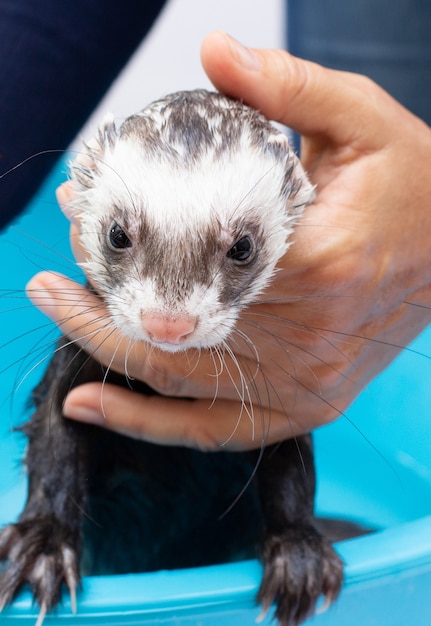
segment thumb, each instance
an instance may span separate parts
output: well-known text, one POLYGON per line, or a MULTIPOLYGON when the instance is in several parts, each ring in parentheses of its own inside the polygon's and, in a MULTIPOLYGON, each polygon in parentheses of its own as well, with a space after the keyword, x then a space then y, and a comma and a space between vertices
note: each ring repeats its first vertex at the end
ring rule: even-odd
MULTIPOLYGON (((390 139, 389 130, 390 124, 383 124, 383 115, 380 111, 383 97, 395 112, 400 105, 369 79, 359 75, 327 69, 314 63, 299 59, 281 50, 262 50, 246 48, 224 33, 215 31, 206 37, 201 47, 201 60, 207 74, 217 89, 233 97, 241 99, 259 110, 268 118, 280 122, 309 137, 319 137, 338 146, 348 146, 360 142, 360 150, 369 149, 381 145, 390 139)), ((384 109, 387 121, 388 110, 387 105, 384 109)))

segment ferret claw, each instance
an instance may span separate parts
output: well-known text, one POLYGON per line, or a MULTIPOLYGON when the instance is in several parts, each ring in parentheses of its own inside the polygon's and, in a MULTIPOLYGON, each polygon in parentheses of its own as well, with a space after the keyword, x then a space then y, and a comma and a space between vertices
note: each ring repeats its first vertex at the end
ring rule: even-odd
POLYGON ((67 547, 63 547, 62 552, 63 561, 64 569, 64 573, 65 581, 69 590, 70 596, 71 609, 73 614, 76 614, 77 610, 77 601, 76 594, 77 588, 76 565, 76 555, 71 549, 67 547))
POLYGON ((74 582, 68 581, 67 584, 69 589, 70 597, 71 609, 73 614, 76 614, 77 610, 76 584, 74 582))
POLYGON ((320 536, 314 528, 290 527, 282 536, 268 536, 264 542, 262 560, 264 567, 264 573, 258 597, 263 609, 257 620, 261 621, 271 606, 275 603, 275 616, 281 626, 298 626, 315 611, 315 606, 320 596, 326 598, 322 608, 326 609, 338 595, 342 582, 342 562, 327 540, 320 536))
POLYGON ((0 613, 2 612, 7 603, 7 599, 4 597, 2 598, 0 598, 0 613))
POLYGON ((0 560, 8 561, 0 578, 0 609, 10 602, 16 594, 25 584, 29 584, 33 592, 35 599, 40 603, 40 612, 36 622, 36 626, 42 626, 46 615, 57 603, 60 596, 62 583, 65 583, 69 589, 72 612, 76 614, 76 591, 79 584, 79 575, 78 558, 76 552, 64 542, 66 533, 62 527, 51 519, 36 518, 8 526, 0 533, 0 560))
POLYGON ((43 623, 47 612, 47 608, 45 603, 42 603, 40 610, 35 626, 42 626, 43 623))
POLYGON ((260 624, 265 618, 268 612, 269 608, 270 607, 262 607, 262 608, 258 616, 255 620, 255 623, 260 624))

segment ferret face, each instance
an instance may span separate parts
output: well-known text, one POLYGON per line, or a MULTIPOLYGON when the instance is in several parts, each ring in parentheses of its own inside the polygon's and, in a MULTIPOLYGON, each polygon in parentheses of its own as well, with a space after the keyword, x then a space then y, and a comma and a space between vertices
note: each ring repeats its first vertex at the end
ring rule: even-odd
POLYGON ((312 197, 313 190, 285 138, 255 111, 223 96, 202 91, 178 93, 155 103, 139 114, 127 119, 117 131, 110 117, 100 129, 98 138, 87 145, 87 154, 78 158, 70 167, 78 189, 78 199, 74 206, 80 218, 82 243, 90 255, 84 266, 86 273, 108 305, 113 321, 123 334, 135 340, 145 340, 167 351, 209 347, 222 343, 232 331, 242 308, 254 301, 267 285, 278 261, 286 250, 294 221, 312 197))

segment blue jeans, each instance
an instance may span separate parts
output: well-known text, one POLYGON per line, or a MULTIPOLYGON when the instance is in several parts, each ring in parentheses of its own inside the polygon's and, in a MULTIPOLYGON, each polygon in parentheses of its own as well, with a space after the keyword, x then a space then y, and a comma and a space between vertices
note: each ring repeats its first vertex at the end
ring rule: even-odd
POLYGON ((365 74, 373 79, 419 117, 431 125, 431 2, 427 0, 350 0, 287 0, 287 30, 288 48, 294 54, 333 68, 365 74))

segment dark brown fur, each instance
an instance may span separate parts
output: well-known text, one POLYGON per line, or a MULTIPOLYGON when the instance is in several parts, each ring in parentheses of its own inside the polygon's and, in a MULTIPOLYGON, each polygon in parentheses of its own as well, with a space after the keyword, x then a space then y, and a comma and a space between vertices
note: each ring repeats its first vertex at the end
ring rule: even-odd
MULTIPOLYGON (((30 582, 36 600, 49 609, 59 601, 62 583, 79 586, 84 526, 97 536, 109 535, 109 520, 98 516, 94 502, 98 495, 95 486, 101 473, 107 485, 119 465, 140 472, 152 472, 146 460, 164 453, 161 448, 138 442, 95 427, 62 418, 61 409, 64 398, 71 387, 90 380, 102 380, 105 374, 101 366, 63 338, 42 382, 34 392, 35 413, 24 429, 30 441, 26 459, 30 480, 27 504, 17 523, 5 528, 0 536, 0 558, 9 562, 0 580, 0 602, 10 601, 23 584, 30 582), (42 580, 32 582, 31 573, 37 558, 46 557, 46 573, 42 580), (74 557, 67 573, 62 553, 65 546, 74 557)), ((178 536, 168 544, 165 555, 184 543, 184 537, 188 536, 189 544, 197 541, 202 550, 217 541, 219 559, 228 558, 247 549, 260 534, 259 551, 264 568, 262 583, 258 598, 267 610, 275 600, 277 618, 283 626, 299 625, 313 610, 321 593, 333 600, 338 593, 342 578, 342 564, 330 544, 316 529, 313 515, 314 471, 310 437, 283 442, 266 450, 259 464, 256 477, 258 504, 256 508, 253 493, 237 506, 247 509, 239 523, 237 510, 226 515, 228 528, 216 523, 217 513, 203 505, 197 531, 194 515, 201 508, 194 503, 194 512, 177 532, 178 536), (215 534, 207 542, 197 539, 211 529, 215 534), (187 535, 186 526, 193 527, 193 533, 187 535)), ((190 465, 200 453, 176 450, 168 461, 175 464, 166 470, 176 477, 179 470, 175 463, 190 465)), ((129 562, 129 571, 181 565, 158 556, 139 563, 129 562)), ((222 469, 217 463, 207 474, 200 500, 222 469)), ((220 453, 221 463, 227 467, 231 456, 234 464, 247 455, 220 453)), ((203 554, 201 560, 183 560, 182 566, 199 565, 218 558, 203 554)), ((220 506, 219 516, 236 495, 232 491, 220 506)), ((125 384, 124 377, 109 373, 108 381, 125 384)), ((127 567, 114 562, 110 571, 127 571, 127 567)), ((96 551, 93 557, 96 562, 105 560, 96 551)), ((231 474, 229 478, 239 489, 238 479, 231 474)), ((101 565, 96 571, 105 573, 108 569, 101 565)), ((139 390, 153 393, 142 385, 139 390)), ((254 454, 247 461, 257 462, 254 454)), ((217 455, 201 453, 211 459, 217 455)), ((242 468, 241 480, 247 480, 242 468)))

